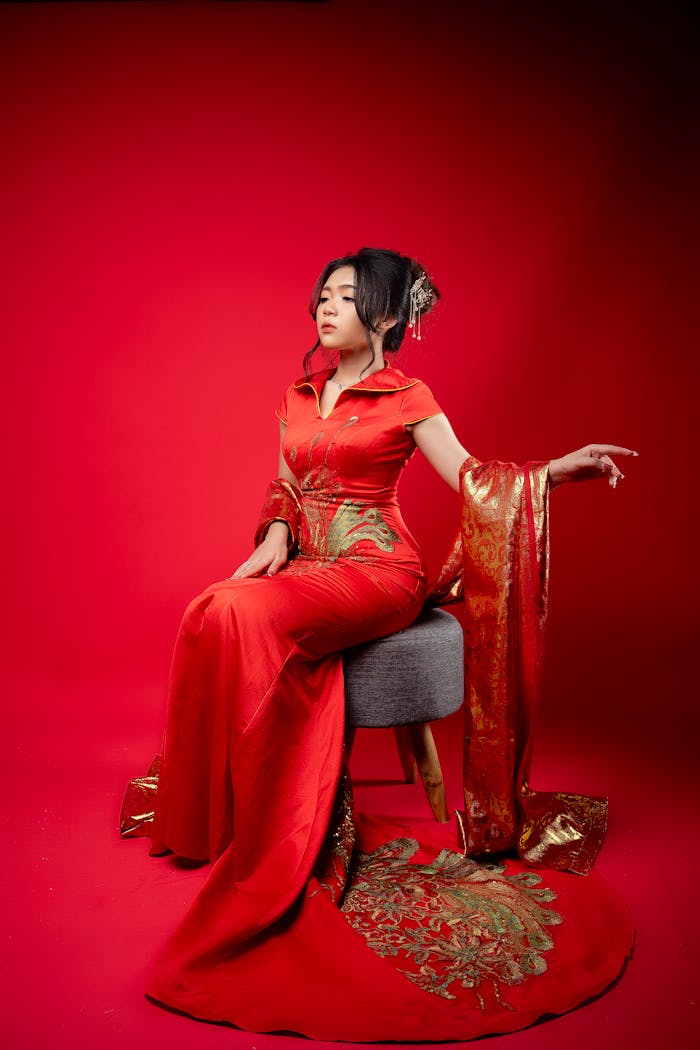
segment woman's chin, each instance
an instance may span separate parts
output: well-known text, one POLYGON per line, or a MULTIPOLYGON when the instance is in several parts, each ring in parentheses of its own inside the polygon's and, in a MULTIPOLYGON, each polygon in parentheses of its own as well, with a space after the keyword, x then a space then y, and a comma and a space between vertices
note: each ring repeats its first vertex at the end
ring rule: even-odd
POLYGON ((336 333, 324 333, 319 336, 321 346, 326 350, 344 354, 367 354, 367 344, 364 342, 357 344, 345 340, 336 333))

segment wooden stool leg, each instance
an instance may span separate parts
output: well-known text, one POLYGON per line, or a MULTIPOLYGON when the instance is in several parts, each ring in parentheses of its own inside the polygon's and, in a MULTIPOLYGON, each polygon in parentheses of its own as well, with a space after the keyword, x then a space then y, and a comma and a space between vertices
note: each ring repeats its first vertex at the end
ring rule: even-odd
POLYGON ((418 780, 418 770, 410 737, 408 726, 393 727, 402 768, 406 783, 416 783, 418 780))
POLYGON ((415 724, 408 727, 409 735, 428 800, 436 820, 443 823, 448 821, 447 804, 440 763, 431 729, 429 723, 415 724))

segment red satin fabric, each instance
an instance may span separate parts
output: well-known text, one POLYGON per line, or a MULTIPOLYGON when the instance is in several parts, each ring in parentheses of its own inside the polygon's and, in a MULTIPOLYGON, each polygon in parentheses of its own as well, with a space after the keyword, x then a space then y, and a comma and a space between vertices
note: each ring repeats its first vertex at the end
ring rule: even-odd
POLYGON ((299 480, 303 504, 298 540, 300 553, 275 576, 215 582, 190 604, 183 619, 173 658, 165 747, 152 834, 153 851, 169 849, 192 858, 216 860, 236 840, 236 881, 262 864, 267 839, 277 852, 276 867, 291 877, 317 824, 325 832, 339 771, 343 725, 343 685, 339 649, 401 629, 415 619, 424 600, 425 580, 420 554, 401 517, 396 496, 397 481, 415 447, 405 423, 440 410, 425 385, 389 367, 341 393, 328 419, 321 419, 319 397, 329 371, 299 382, 288 390, 278 411, 287 424, 282 451, 299 480), (304 774, 293 787, 290 766, 304 751, 304 774))
POLYGON ((339 778, 344 722, 341 648, 402 629, 415 619, 424 601, 425 577, 418 549, 400 517, 395 487, 414 446, 405 424, 440 410, 425 386, 389 368, 342 392, 327 420, 320 417, 319 397, 328 372, 293 385, 278 410, 287 424, 283 452, 300 482, 304 509, 297 557, 275 576, 217 582, 190 603, 183 619, 173 658, 164 753, 152 831, 152 852, 170 850, 190 858, 217 860, 207 885, 167 949, 157 983, 158 996, 173 1005, 182 1005, 181 993, 198 985, 203 960, 224 943, 228 953, 283 914, 303 890, 327 829, 339 778))
MULTIPOLYGON (((433 988, 419 987, 401 969, 416 964, 410 952, 374 951, 337 906, 348 872, 352 815, 336 810, 345 713, 340 649, 403 628, 417 616, 425 597, 425 576, 420 555, 400 516, 395 487, 414 446, 407 426, 440 410, 425 386, 388 367, 342 393, 327 420, 320 417, 320 395, 329 371, 290 386, 277 414, 287 423, 283 452, 300 485, 299 554, 276 577, 216 582, 190 604, 184 616, 173 659, 164 754, 152 832, 152 849, 216 862, 194 903, 157 958, 147 991, 156 999, 200 1018, 229 1021, 253 1031, 294 1030, 317 1038, 357 1040, 461 1039, 521 1027, 547 1012, 561 1012, 600 990, 617 975, 631 941, 631 927, 613 896, 595 881, 578 890, 565 881, 557 892, 574 914, 548 949, 548 965, 535 977, 508 982, 508 1003, 497 995, 484 1004, 465 980, 446 998, 433 988)), ((439 884, 428 871, 438 849, 452 850, 450 864, 460 863, 454 829, 437 828, 394 847, 428 866, 419 897, 430 905, 439 884)), ((462 890, 452 902, 448 893, 438 923, 450 930, 457 921, 477 939, 496 902, 475 922, 466 914, 462 890)), ((360 848, 374 851, 402 830, 365 824, 360 830, 360 848)), ((412 866, 402 870, 412 885, 418 871, 412 866)))

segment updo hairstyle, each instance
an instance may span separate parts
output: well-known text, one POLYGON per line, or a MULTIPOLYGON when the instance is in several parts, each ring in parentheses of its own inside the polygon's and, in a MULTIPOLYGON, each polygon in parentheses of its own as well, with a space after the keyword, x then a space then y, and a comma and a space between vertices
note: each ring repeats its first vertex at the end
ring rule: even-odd
MULTIPOLYGON (((373 363, 374 355, 371 338, 372 333, 379 333, 381 321, 394 318, 395 324, 384 333, 382 348, 385 353, 395 352, 401 347, 410 313, 410 288, 425 272, 418 261, 390 250, 364 247, 355 254, 332 260, 325 266, 315 284, 310 301, 310 312, 315 321, 322 290, 332 273, 344 266, 353 267, 355 272, 355 305, 358 316, 366 329, 368 346, 372 353, 372 358, 367 368, 373 363)), ((421 287, 429 296, 420 309, 420 317, 425 316, 439 299, 439 292, 426 275, 421 287)), ((304 358, 305 374, 310 375, 310 360, 320 344, 318 340, 304 358)))

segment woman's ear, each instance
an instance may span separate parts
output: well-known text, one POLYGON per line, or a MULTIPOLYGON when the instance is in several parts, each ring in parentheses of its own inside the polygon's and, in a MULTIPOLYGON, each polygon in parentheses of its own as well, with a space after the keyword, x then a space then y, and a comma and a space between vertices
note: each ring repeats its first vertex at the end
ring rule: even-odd
POLYGON ((388 318, 380 323, 380 327, 382 331, 386 331, 395 326, 396 322, 396 318, 388 318))

